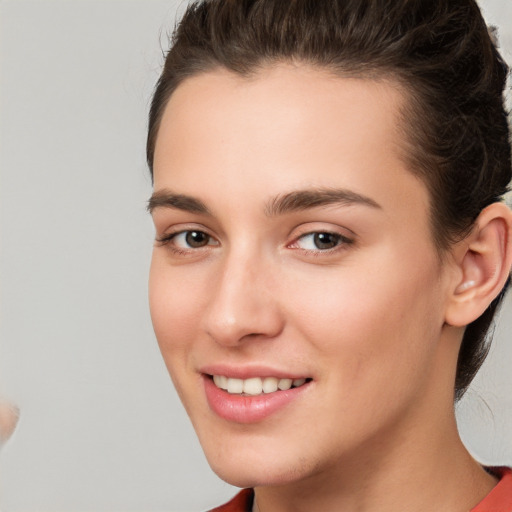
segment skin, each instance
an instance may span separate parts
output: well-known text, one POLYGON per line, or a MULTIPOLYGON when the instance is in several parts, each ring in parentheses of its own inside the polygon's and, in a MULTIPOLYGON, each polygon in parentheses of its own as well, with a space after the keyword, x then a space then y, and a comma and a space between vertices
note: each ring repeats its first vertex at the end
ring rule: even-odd
POLYGON ((19 414, 18 408, 0 396, 0 447, 9 439, 13 432, 16 426, 18 420, 19 414))
POLYGON ((155 195, 171 192, 193 197, 208 209, 208 213, 157 204, 152 210, 157 239, 192 229, 208 234, 207 246, 188 247, 184 234, 155 244, 150 276, 150 306, 155 331, 165 362, 213 470, 233 485, 254 487, 260 511, 342 510, 353 511, 466 511, 477 504, 496 483, 469 455, 458 437, 453 410, 453 381, 463 325, 448 326, 447 315, 457 315, 453 302, 454 291, 464 278, 462 249, 441 259, 433 243, 429 217, 429 198, 425 185, 407 169, 397 117, 406 98, 398 86, 390 82, 333 77, 318 69, 281 64, 259 72, 248 80, 219 69, 187 79, 174 93, 166 108, 157 139, 154 164, 155 195), (247 425, 221 419, 208 407, 200 369, 212 364, 248 367, 260 365, 312 378, 309 388, 289 405, 260 422, 247 425), (296 190, 341 190, 368 197, 375 205, 351 201, 269 214, 269 203, 296 190), (316 248, 312 233, 333 233, 337 245, 329 250, 316 248))

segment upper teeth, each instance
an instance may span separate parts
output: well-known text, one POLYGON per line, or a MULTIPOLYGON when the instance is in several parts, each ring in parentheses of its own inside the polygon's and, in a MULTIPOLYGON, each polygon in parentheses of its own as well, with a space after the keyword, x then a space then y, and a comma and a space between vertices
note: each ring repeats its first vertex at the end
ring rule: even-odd
POLYGON ((262 393, 270 393, 278 390, 289 390, 292 386, 297 387, 305 383, 306 379, 302 378, 293 380, 288 378, 283 378, 279 379, 274 377, 267 377, 263 378, 257 377, 246 379, 230 378, 218 375, 214 375, 213 380, 216 386, 232 394, 239 394, 244 393, 250 395, 258 395, 262 393))

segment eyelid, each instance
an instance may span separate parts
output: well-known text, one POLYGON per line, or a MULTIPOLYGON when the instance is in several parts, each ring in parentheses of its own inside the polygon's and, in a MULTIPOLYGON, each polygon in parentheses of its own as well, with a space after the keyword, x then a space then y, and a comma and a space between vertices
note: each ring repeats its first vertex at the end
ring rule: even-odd
POLYGON ((313 226, 309 224, 299 228, 297 233, 293 235, 292 242, 288 243, 287 247, 292 249, 299 250, 305 253, 318 255, 322 253, 326 255, 330 253, 345 249, 350 245, 354 244, 356 240, 356 234, 347 228, 333 227, 332 225, 328 227, 324 225, 317 225, 313 226), (318 234, 328 234, 333 235, 339 239, 339 242, 334 247, 328 248, 304 248, 299 246, 299 240, 318 234), (342 231, 348 231, 350 234, 343 233, 342 231))
POLYGON ((205 249, 209 247, 221 245, 215 236, 211 234, 209 230, 203 226, 180 225, 170 228, 161 235, 156 235, 155 241, 162 246, 168 245, 176 252, 196 252, 202 249, 205 249), (213 244, 209 243, 204 246, 195 248, 194 247, 184 248, 171 243, 176 238, 180 235, 185 234, 190 232, 198 232, 203 233, 216 243, 213 244))
POLYGON ((338 233, 325 231, 318 231, 314 232, 307 233, 296 238, 292 245, 296 245, 300 240, 304 240, 308 237, 314 237, 315 235, 324 234, 332 235, 338 239, 339 243, 332 248, 324 249, 319 248, 313 249, 305 249, 305 250, 325 252, 339 246, 343 244, 350 244, 354 241, 338 233))

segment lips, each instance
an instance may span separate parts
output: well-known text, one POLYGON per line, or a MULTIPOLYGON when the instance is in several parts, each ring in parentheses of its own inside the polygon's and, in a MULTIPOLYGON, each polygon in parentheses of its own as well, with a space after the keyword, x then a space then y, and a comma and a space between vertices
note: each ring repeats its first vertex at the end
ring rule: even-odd
POLYGON ((304 377, 280 376, 265 375, 257 376, 253 374, 244 378, 239 371, 237 376, 232 376, 234 372, 219 372, 211 373, 203 373, 204 388, 209 407, 219 417, 231 422, 247 424, 260 422, 281 410, 287 408, 310 388, 312 379, 304 377))

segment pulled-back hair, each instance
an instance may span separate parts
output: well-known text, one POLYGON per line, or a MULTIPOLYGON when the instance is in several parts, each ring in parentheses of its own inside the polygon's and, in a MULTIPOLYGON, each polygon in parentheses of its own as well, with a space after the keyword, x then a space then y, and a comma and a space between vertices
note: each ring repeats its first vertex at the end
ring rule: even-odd
MULTIPOLYGON (((158 129, 167 102, 177 86, 189 77, 222 67, 243 76, 249 76, 268 66, 281 62, 304 63, 330 71, 339 76, 394 80, 405 90, 408 101, 402 115, 402 129, 410 171, 422 179, 430 192, 432 235, 440 255, 452 244, 469 234, 479 213, 488 205, 503 198, 512 177, 509 129, 503 98, 508 69, 492 42, 476 2, 472 0, 205 0, 191 3, 174 33, 162 74, 156 87, 150 111, 147 145, 147 160, 151 173, 158 129)), ((504 296, 506 286, 484 313, 466 328, 459 355, 455 388, 456 399, 462 396, 486 357, 488 350, 487 335, 495 313, 504 296)))

